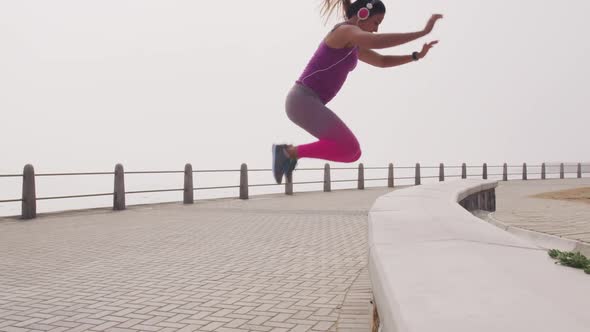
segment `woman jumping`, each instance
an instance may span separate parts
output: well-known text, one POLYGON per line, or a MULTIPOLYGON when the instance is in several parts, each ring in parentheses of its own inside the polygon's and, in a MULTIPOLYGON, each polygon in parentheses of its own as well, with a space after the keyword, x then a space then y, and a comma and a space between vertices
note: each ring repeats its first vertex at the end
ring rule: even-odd
POLYGON ((315 142, 298 146, 273 144, 273 172, 276 182, 280 184, 284 175, 290 176, 300 158, 313 158, 339 162, 355 162, 361 157, 360 145, 355 136, 342 120, 325 105, 334 98, 343 85, 349 72, 356 67, 358 60, 380 68, 392 67, 416 61, 426 56, 428 52, 438 41, 434 41, 424 44, 421 51, 401 56, 382 55, 372 50, 397 46, 415 40, 428 34, 432 31, 437 20, 443 18, 440 14, 432 15, 423 30, 410 33, 376 33, 385 16, 386 8, 381 0, 357 0, 353 3, 349 0, 325 0, 321 13, 329 16, 337 7, 341 7, 345 16, 345 21, 336 25, 323 40, 301 75, 286 97, 286 111, 289 119, 319 140, 315 142))

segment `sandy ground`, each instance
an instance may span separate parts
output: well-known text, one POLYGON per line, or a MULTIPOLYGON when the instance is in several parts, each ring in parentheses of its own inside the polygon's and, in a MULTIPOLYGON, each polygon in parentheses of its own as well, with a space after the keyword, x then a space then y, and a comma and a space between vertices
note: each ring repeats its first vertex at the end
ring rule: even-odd
POLYGON ((590 204, 590 187, 584 187, 582 188, 578 188, 560 191, 542 193, 531 197, 550 199, 563 200, 576 202, 580 202, 590 204))

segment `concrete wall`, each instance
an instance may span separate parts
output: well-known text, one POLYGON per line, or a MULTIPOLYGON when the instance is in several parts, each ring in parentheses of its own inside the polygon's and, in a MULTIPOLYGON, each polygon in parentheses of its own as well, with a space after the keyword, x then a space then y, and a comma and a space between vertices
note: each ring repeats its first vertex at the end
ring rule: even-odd
POLYGON ((369 214, 369 268, 375 301, 383 332, 414 331, 590 331, 590 317, 586 310, 590 305, 590 289, 590 279, 581 271, 556 265, 545 251, 526 241, 485 222, 474 216, 457 203, 475 194, 490 190, 496 186, 495 181, 475 180, 461 180, 397 190, 376 200, 369 214))

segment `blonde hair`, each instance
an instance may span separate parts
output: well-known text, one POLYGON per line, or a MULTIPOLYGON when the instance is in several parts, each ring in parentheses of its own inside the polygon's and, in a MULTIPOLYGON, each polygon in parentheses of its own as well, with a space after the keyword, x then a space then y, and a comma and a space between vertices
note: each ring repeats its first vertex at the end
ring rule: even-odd
POLYGON ((322 17, 326 17, 326 20, 332 15, 337 8, 340 8, 344 19, 347 19, 347 13, 352 3, 352 0, 323 0, 323 4, 320 12, 322 17))

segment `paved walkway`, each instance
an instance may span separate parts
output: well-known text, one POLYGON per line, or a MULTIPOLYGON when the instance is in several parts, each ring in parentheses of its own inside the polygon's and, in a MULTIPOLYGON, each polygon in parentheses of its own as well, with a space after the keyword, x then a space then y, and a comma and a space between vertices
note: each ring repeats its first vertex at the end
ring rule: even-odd
MULTIPOLYGON (((376 198, 390 191, 386 189, 368 189, 363 191, 353 190, 328 193, 299 193, 292 197, 281 195, 258 197, 245 201, 230 199, 198 202, 192 205, 171 204, 136 207, 120 213, 101 209, 44 216, 32 221, 0 220, 0 331, 214 331, 227 332, 250 331, 368 331, 371 290, 367 272, 367 213, 376 198)), ((502 182, 497 190, 498 210, 493 217, 511 225, 590 242, 590 205, 528 197, 537 193, 590 185, 590 179, 538 180, 502 182)))
POLYGON ((201 202, 188 206, 177 204, 136 207, 119 213, 103 209, 44 216, 33 221, 0 220, 0 331, 275 331, 368 331, 370 288, 367 272, 367 214, 374 200, 391 189, 368 189, 319 193, 301 193, 291 197, 282 195, 258 197, 245 201, 231 199, 201 202))
POLYGON ((545 233, 584 242, 590 245, 590 204, 560 200, 530 197, 540 193, 585 187, 590 187, 590 177, 580 179, 563 179, 517 181, 501 182, 496 190, 497 204, 497 211, 493 214, 493 218, 506 224, 529 230, 545 233))

